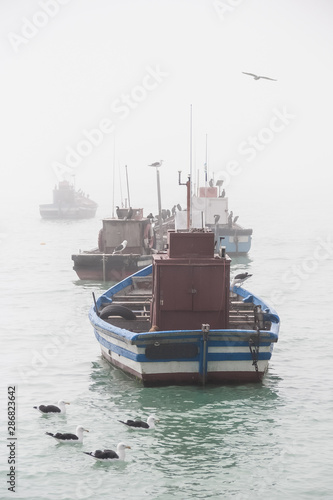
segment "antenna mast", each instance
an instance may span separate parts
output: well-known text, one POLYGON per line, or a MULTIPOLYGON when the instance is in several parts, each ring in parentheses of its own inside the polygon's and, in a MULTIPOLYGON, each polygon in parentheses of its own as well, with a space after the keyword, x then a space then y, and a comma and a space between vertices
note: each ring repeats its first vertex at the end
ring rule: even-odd
POLYGON ((190 179, 189 177, 190 204, 188 228, 192 226, 192 185, 193 181, 192 176, 192 153, 193 149, 192 140, 192 105, 191 103, 190 110, 190 179))

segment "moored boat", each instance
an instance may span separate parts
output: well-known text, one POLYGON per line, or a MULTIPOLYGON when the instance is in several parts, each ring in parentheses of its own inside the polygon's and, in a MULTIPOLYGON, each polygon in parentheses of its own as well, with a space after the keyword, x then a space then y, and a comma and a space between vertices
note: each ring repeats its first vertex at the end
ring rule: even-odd
MULTIPOLYGON (((233 211, 229 211, 228 203, 229 201, 224 189, 222 190, 223 181, 218 180, 214 187, 212 179, 209 186, 199 187, 196 194, 192 196, 192 227, 200 228, 205 227, 213 231, 215 235, 216 247, 216 251, 219 252, 221 246, 225 247, 227 254, 236 256, 241 255, 247 255, 250 250, 253 230, 250 228, 244 228, 238 222, 239 216, 234 216, 233 211)), ((183 224, 180 225, 179 213, 177 214, 178 220, 178 228, 186 229, 185 216, 183 219, 183 224)))
POLYGON ((97 203, 90 199, 89 196, 84 193, 81 190, 75 191, 74 186, 65 180, 56 185, 53 191, 53 204, 41 204, 39 207, 41 217, 47 219, 82 219, 95 217, 96 211, 98 206, 97 203))
POLYGON ((151 255, 153 251, 154 237, 151 220, 143 216, 143 209, 127 208, 122 209, 118 209, 118 218, 106 218, 102 219, 102 227, 99 232, 98 237, 98 248, 75 254, 71 257, 74 262, 73 268, 80 279, 85 280, 112 281, 119 281, 150 264, 152 260, 151 255))
POLYGON ((230 259, 221 247, 219 254, 214 254, 215 234, 207 229, 183 231, 168 231, 168 251, 152 255, 152 264, 113 286, 99 297, 89 311, 89 318, 100 346, 102 355, 113 365, 142 381, 145 386, 182 384, 219 384, 227 382, 254 382, 262 380, 267 370, 274 344, 278 339, 280 321, 276 311, 258 297, 239 286, 230 286, 230 259))

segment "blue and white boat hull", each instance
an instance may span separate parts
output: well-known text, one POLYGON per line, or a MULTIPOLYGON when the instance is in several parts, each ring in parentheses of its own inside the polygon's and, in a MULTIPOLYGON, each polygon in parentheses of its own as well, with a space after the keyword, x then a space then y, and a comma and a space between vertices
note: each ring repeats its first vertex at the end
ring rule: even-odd
POLYGON ((132 277, 143 278, 151 273, 152 265, 144 269, 127 278, 110 289, 98 299, 96 305, 90 309, 89 318, 94 330, 95 337, 99 343, 103 357, 116 367, 142 381, 145 386, 182 384, 218 384, 232 382, 256 382, 262 379, 267 370, 274 343, 278 341, 279 319, 275 311, 260 299, 242 288, 234 287, 232 295, 237 306, 252 308, 259 305, 264 312, 265 329, 242 329, 234 328, 208 330, 205 324, 201 330, 144 331, 136 332, 117 326, 112 318, 107 321, 98 316, 96 311, 104 308, 106 303, 113 304, 117 296, 132 286, 132 277))

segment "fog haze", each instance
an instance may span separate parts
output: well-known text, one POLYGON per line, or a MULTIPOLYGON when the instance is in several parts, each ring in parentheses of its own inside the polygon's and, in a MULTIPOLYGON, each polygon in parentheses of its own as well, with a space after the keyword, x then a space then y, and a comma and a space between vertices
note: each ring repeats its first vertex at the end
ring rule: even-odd
POLYGON ((329 200, 332 158, 331 130, 333 74, 332 67, 332 24, 333 4, 327 0, 153 0, 39 0, 2 1, 0 6, 1 44, 1 126, 2 160, 1 202, 8 207, 13 201, 17 205, 27 198, 34 204, 50 202, 54 185, 62 175, 75 180, 75 184, 103 207, 100 217, 112 213, 113 179, 117 206, 127 198, 124 166, 128 165, 131 205, 157 212, 156 171, 146 165, 161 159, 162 206, 169 208, 176 203, 185 203, 184 187, 178 187, 178 171, 182 171, 184 182, 190 170, 190 117, 192 109, 193 157, 193 182, 203 182, 208 140, 208 177, 224 178, 226 189, 235 199, 240 191, 244 197, 247 191, 272 203, 280 203, 279 193, 290 202, 294 189, 302 190, 307 197, 319 192, 315 209, 324 210, 329 200), (278 80, 255 79, 243 72, 266 76, 278 80))

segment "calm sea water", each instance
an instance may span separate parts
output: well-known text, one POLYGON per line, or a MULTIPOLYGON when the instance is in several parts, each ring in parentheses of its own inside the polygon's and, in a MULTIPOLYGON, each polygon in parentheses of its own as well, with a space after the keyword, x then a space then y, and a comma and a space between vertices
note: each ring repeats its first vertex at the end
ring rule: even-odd
POLYGON ((267 195, 265 203, 240 199, 237 206, 242 216, 240 222, 255 229, 250 257, 233 259, 232 272, 245 269, 254 274, 246 287, 270 301, 277 309, 282 321, 279 343, 275 346, 268 374, 263 383, 220 387, 185 387, 145 388, 103 361, 87 316, 94 290, 98 295, 108 284, 78 281, 72 268, 71 253, 96 247, 101 214, 91 221, 41 221, 35 202, 29 202, 24 215, 13 206, 0 228, 1 238, 1 438, 1 498, 38 500, 126 498, 164 500, 179 499, 316 499, 333 497, 332 461, 333 457, 333 358, 330 284, 332 279, 332 246, 329 214, 318 218, 300 198, 296 216, 294 199, 284 200, 289 210, 279 211, 267 195), (7 388, 16 385, 15 493, 8 491, 9 456, 7 418, 7 388), (98 464, 81 452, 102 448, 114 448, 120 440, 131 446, 123 463, 98 464), (91 431, 85 435, 83 444, 72 446, 57 445, 45 432, 74 431, 79 423, 91 431), (147 432, 128 429, 117 420, 147 416, 155 413, 161 421, 155 430, 147 432), (65 416, 41 416, 32 406, 42 403, 55 403, 62 398, 70 402, 65 416))

